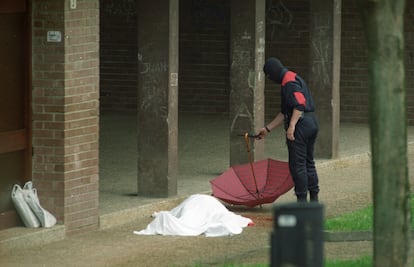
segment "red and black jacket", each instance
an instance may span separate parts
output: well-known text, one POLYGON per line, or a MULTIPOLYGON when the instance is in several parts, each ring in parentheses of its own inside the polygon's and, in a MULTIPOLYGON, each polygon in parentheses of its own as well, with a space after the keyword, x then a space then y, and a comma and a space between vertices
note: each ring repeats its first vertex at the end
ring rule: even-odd
POLYGON ((281 111, 285 116, 285 120, 290 120, 292 113, 294 108, 298 110, 302 111, 306 113, 315 111, 315 107, 313 99, 310 91, 305 81, 298 75, 294 72, 285 69, 282 73, 281 92, 281 111))

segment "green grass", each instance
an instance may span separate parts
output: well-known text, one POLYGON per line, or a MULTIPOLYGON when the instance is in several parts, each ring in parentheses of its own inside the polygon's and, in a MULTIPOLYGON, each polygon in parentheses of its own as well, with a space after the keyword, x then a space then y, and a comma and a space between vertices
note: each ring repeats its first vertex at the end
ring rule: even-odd
MULTIPOLYGON (((349 213, 344 214, 338 217, 332 218, 325 220, 325 230, 336 231, 363 231, 372 229, 373 221, 373 206, 369 205, 368 207, 349 213)), ((411 214, 414 214, 414 194, 411 198, 411 214)), ((411 219, 411 226, 414 230, 414 221, 411 219)))
POLYGON ((373 216, 373 210, 372 205, 368 206, 368 207, 349 213, 344 214, 338 217, 327 219, 325 222, 325 230, 338 231, 356 231, 358 230, 362 231, 367 230, 372 230, 373 216))

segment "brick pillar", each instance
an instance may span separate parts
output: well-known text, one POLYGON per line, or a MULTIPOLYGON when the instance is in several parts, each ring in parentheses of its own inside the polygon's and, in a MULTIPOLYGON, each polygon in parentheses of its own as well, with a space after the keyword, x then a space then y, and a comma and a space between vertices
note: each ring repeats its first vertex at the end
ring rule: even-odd
POLYGON ((177 195, 177 170, 178 166, 177 143, 178 89, 178 0, 156 0, 150 1, 138 0, 137 6, 138 16, 138 58, 139 62, 138 71, 138 137, 138 195, 162 197, 177 195))
POLYGON ((58 221, 65 224, 67 234, 72 234, 98 228, 99 183, 98 179, 99 83, 99 0, 77 1, 76 9, 71 9, 67 1, 43 0, 36 0, 32 2, 33 26, 33 67, 32 71, 33 89, 33 182, 38 191, 41 204, 48 210, 57 217, 58 221))
MULTIPOLYGON (((230 51, 231 60, 230 79, 230 165, 240 164, 248 162, 248 157, 244 138, 237 135, 247 132, 253 133, 264 125, 264 74, 262 70, 264 62, 265 32, 265 0, 231 0, 231 28, 230 51)), ((264 142, 255 143, 251 140, 251 144, 255 159, 260 159, 264 157, 264 142)))
POLYGON ((310 18, 311 22, 310 31, 310 42, 311 46, 310 53, 310 66, 309 85, 312 91, 316 104, 317 114, 320 125, 320 129, 315 151, 317 157, 326 158, 335 158, 338 156, 339 134, 340 112, 340 96, 339 92, 340 78, 340 63, 341 23, 341 0, 324 0, 320 1, 310 1, 310 18))

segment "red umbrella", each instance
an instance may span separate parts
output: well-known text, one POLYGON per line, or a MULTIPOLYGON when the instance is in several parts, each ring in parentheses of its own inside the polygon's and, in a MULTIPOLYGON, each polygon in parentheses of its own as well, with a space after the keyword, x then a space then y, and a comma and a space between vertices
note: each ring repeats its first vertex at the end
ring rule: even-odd
POLYGON ((213 196, 214 196, 228 203, 238 205, 243 205, 251 207, 266 203, 273 203, 277 198, 290 190, 294 186, 287 162, 269 159, 258 161, 253 163, 253 165, 256 181, 255 183, 252 173, 250 164, 245 164, 234 166, 229 169, 221 175, 210 181, 212 188, 213 196))
MULTIPOLYGON (((219 176, 210 181, 212 188, 213 196, 231 204, 248 206, 252 207, 266 203, 273 203, 277 198, 290 190, 294 186, 292 178, 290 174, 288 163, 286 162, 270 159, 252 162, 250 157, 250 163, 234 166, 229 169, 219 176)), ((248 141, 246 141, 249 154, 250 156, 250 147, 248 141)), ((245 139, 249 140, 247 134, 245 139)))

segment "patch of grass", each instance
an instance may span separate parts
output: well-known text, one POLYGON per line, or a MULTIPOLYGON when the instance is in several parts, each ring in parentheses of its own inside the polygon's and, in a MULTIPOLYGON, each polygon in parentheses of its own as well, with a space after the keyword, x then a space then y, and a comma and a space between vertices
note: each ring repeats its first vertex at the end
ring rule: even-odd
MULTIPOLYGON (((336 231, 362 231, 371 230, 373 226, 373 206, 369 205, 368 207, 349 213, 344 214, 338 217, 332 218, 325 220, 325 230, 336 231)), ((411 206, 411 214, 414 214, 414 195, 412 195, 410 204, 411 206)), ((411 219, 411 228, 414 229, 414 221, 411 219)))
POLYGON ((325 222, 325 230, 340 231, 354 231, 361 230, 359 231, 367 230, 371 230, 373 221, 373 209, 372 205, 368 206, 368 207, 349 213, 344 214, 338 217, 327 219, 325 222))

